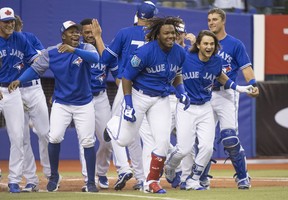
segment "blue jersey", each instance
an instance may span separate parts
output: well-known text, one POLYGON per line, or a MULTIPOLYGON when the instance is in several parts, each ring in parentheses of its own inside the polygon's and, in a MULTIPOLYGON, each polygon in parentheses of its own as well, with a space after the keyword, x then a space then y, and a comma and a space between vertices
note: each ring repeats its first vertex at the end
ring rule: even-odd
MULTIPOLYGON (((40 51, 44 49, 44 47, 41 42, 33 33, 25 32, 21 32, 29 42, 36 50, 39 54, 40 51)), ((27 68, 31 66, 28 63, 24 62, 24 66, 18 75, 17 78, 20 77, 27 68)), ((37 77, 34 78, 38 79, 39 78, 39 74, 37 77)))
MULTIPOLYGON (((79 56, 74 53, 59 53, 58 49, 61 44, 57 44, 59 45, 49 47, 41 53, 42 54, 36 62, 31 66, 38 74, 42 74, 49 68, 53 72, 55 80, 54 94, 54 98, 56 102, 63 104, 72 105, 83 105, 89 103, 93 98, 91 90, 91 64, 84 60, 79 56)), ((81 43, 77 48, 86 50, 97 53, 96 49, 93 45, 85 43, 81 43)))
POLYGON ((135 51, 130 62, 127 62, 127 66, 124 72, 123 77, 129 80, 133 81, 133 86, 135 89, 142 90, 145 94, 149 94, 151 96, 160 96, 164 97, 169 95, 171 91, 170 88, 176 76, 177 75, 181 75, 182 71, 182 65, 185 59, 185 51, 182 47, 175 43, 169 52, 164 52, 160 47, 157 40, 155 40, 146 44, 135 51))
POLYGON ((129 27, 121 29, 108 47, 103 51, 102 56, 104 62, 106 63, 110 63, 112 59, 118 58, 118 78, 121 79, 125 66, 128 61, 130 55, 139 47, 145 44, 145 34, 146 34, 144 30, 146 28, 143 26, 132 26, 134 27, 129 27))
POLYGON ((117 59, 116 59, 108 65, 103 63, 102 57, 100 57, 99 63, 93 63, 91 66, 91 83, 92 93, 96 93, 104 90, 107 86, 107 76, 110 70, 114 78, 115 76, 116 78, 118 72, 117 59))
POLYGON ((29 64, 31 64, 33 61, 38 55, 37 51, 36 51, 28 41, 24 35, 18 32, 13 32, 8 39, 3 39, 5 38, 0 37, 0 83, 9 83, 17 79, 18 75, 20 74, 22 69, 24 68, 25 62, 29 64))
POLYGON ((27 39, 36 50, 40 50, 40 51, 44 49, 44 47, 40 40, 32 33, 28 32, 21 32, 27 39))
MULTIPOLYGON (((244 44, 239 40, 235 38, 230 35, 226 35, 224 39, 219 41, 222 47, 218 53, 218 55, 222 58, 223 62, 223 68, 222 66, 223 71, 229 78, 235 82, 236 81, 237 73, 239 69, 241 70, 247 67, 252 65, 245 48, 244 44)), ((217 87, 221 86, 220 82, 216 82, 215 87, 217 87)))
POLYGON ((201 61, 198 56, 198 53, 189 53, 187 52, 185 61, 183 65, 183 71, 182 75, 185 89, 188 94, 190 98, 191 103, 203 103, 203 104, 211 99, 212 87, 216 77, 220 76, 222 72, 222 59, 217 56, 213 56, 206 62, 201 61))

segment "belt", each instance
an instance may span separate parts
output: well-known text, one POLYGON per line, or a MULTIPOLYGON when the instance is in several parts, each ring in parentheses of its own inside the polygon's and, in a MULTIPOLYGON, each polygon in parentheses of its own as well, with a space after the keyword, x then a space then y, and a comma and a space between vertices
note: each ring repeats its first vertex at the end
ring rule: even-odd
POLYGON ((203 105, 207 102, 190 102, 191 105, 203 105))
POLYGON ((219 86, 221 87, 213 87, 212 91, 222 91, 227 89, 231 89, 230 88, 226 88, 223 86, 219 86))
POLYGON ((133 88, 140 92, 142 94, 144 94, 151 97, 158 97, 162 95, 151 94, 150 92, 144 91, 134 86, 133 87, 133 88))
POLYGON ((96 92, 91 93, 94 95, 92 96, 96 96, 95 97, 100 95, 101 94, 105 92, 105 88, 104 90, 96 92))
POLYGON ((36 79, 36 80, 29 81, 29 82, 22 83, 18 86, 20 87, 24 88, 22 87, 28 87, 40 84, 40 79, 36 79))
POLYGON ((0 87, 8 87, 10 83, 0 83, 0 87))

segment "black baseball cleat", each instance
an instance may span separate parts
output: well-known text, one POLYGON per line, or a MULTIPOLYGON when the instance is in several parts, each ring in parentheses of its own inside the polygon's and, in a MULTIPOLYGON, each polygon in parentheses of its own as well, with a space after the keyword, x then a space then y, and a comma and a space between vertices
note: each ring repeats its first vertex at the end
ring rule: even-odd
POLYGON ((106 142, 110 142, 111 140, 111 139, 106 129, 106 127, 103 134, 104 141, 106 142))

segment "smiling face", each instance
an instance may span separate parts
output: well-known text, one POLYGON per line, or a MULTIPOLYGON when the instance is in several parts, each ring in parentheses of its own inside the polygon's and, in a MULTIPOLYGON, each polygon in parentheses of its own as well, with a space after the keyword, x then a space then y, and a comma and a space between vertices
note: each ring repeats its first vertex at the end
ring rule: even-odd
POLYGON ((0 21, 0 36, 6 39, 14 32, 15 26, 15 20, 9 20, 7 21, 0 21))
POLYGON ((171 49, 175 42, 176 38, 176 34, 175 27, 173 25, 169 24, 166 24, 161 27, 158 35, 157 36, 158 41, 160 48, 164 51, 169 51, 171 49))
POLYGON ((91 24, 87 24, 89 25, 82 25, 82 32, 83 40, 85 43, 89 43, 95 46, 95 44, 96 42, 94 37, 92 33, 92 28, 91 24))
POLYGON ((224 31, 225 27, 225 20, 222 19, 220 15, 221 14, 216 13, 212 13, 208 15, 208 24, 209 30, 213 32, 213 33, 217 35, 218 34, 224 31))
POLYGON ((66 30, 64 32, 62 35, 62 40, 64 44, 67 44, 73 47, 77 47, 79 45, 80 39, 80 31, 77 27, 73 26, 66 30))
POLYGON ((200 60, 203 61, 208 61, 213 54, 215 50, 215 41, 213 37, 206 35, 204 36, 203 36, 199 44, 197 44, 197 48, 199 49, 198 55, 200 60))

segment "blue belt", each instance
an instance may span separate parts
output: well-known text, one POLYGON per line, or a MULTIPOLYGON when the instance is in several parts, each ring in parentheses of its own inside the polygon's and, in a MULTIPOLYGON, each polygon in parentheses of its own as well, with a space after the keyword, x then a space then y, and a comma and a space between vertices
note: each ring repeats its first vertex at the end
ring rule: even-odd
POLYGON ((151 97, 158 97, 162 95, 154 94, 149 93, 151 92, 144 91, 140 89, 135 86, 132 87, 141 93, 151 97))
POLYGON ((191 105, 203 105, 207 102, 202 102, 204 101, 200 102, 190 102, 191 105))
POLYGON ((92 92, 93 96, 99 96, 100 94, 105 92, 105 89, 97 92, 93 92, 93 94, 92 92))
POLYGON ((34 80, 24 83, 22 83, 18 86, 21 87, 30 87, 31 86, 40 84, 40 80, 34 80))
POLYGON ((0 83, 0 87, 8 87, 10 83, 0 83))

